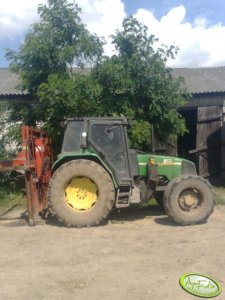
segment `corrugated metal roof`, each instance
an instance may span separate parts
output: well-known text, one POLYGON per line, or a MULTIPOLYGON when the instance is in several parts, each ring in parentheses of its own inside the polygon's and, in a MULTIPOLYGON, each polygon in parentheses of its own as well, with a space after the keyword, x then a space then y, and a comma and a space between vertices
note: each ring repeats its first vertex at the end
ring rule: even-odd
MULTIPOLYGON (((21 82, 19 78, 18 74, 13 73, 7 68, 0 68, 0 96, 12 96, 29 95, 28 91, 24 90, 22 90, 21 86, 21 82)), ((74 68, 73 67, 72 72, 80 74, 85 74, 83 75, 89 74, 91 69, 90 68, 82 69, 78 68, 74 68)))
MULTIPOLYGON (((182 76, 185 79, 186 85, 189 91, 194 94, 217 93, 225 92, 225 66, 221 67, 199 68, 174 68, 172 71, 173 76, 176 77, 182 76)), ((21 83, 17 74, 11 72, 6 68, 0 68, 0 96, 15 95, 28 95, 28 92, 21 89, 20 84, 21 83)), ((87 74, 91 71, 89 70, 82 70, 82 73, 87 74)))
POLYGON ((23 95, 28 95, 28 93, 27 91, 23 91, 20 86, 21 83, 17 74, 10 72, 9 69, 5 68, 0 68, 0 95, 3 96, 23 95))
POLYGON ((181 76, 185 79, 186 85, 189 91, 194 94, 213 93, 218 93, 225 92, 225 66, 220 67, 198 68, 177 68, 173 69, 173 76, 177 77, 181 76))

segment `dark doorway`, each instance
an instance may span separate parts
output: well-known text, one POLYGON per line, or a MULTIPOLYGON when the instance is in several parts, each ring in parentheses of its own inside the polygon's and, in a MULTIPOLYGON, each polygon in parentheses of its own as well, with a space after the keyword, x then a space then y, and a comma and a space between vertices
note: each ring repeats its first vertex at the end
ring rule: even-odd
POLYGON ((189 151, 195 149, 196 149, 196 145, 197 127, 197 108, 184 108, 179 111, 179 112, 185 120, 187 129, 189 131, 182 136, 178 137, 178 147, 177 152, 178 150, 178 156, 182 158, 185 158, 192 161, 197 165, 197 163, 196 154, 190 154, 189 151))
POLYGON ((204 177, 215 176, 221 172, 221 159, 222 137, 222 119, 223 115, 222 110, 220 106, 209 106, 205 107, 198 107, 197 135, 196 142, 196 149, 195 151, 198 157, 198 162, 199 174, 204 177))
POLYGON ((187 108, 181 109, 180 113, 186 122, 186 126, 189 132, 178 138, 178 153, 179 157, 185 158, 194 162, 197 168, 198 174, 204 177, 210 177, 217 174, 221 173, 221 158, 222 136, 222 111, 220 106, 206 106, 208 107, 187 108))

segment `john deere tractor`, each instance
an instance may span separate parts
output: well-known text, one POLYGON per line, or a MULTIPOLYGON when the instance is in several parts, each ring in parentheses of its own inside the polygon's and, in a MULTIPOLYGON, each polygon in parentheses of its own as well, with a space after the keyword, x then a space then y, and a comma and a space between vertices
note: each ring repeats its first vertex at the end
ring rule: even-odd
POLYGON ((181 225, 192 225, 206 220, 213 211, 214 205, 214 196, 211 185, 203 178, 197 175, 195 165, 188 160, 172 157, 145 154, 129 149, 127 131, 128 122, 126 118, 118 117, 110 118, 74 118, 67 121, 62 150, 52 168, 52 176, 47 191, 48 208, 57 216, 57 218, 68 226, 80 227, 97 225, 107 218, 113 208, 123 208, 135 205, 141 205, 153 197, 159 199, 161 195, 165 211, 172 220, 181 225))

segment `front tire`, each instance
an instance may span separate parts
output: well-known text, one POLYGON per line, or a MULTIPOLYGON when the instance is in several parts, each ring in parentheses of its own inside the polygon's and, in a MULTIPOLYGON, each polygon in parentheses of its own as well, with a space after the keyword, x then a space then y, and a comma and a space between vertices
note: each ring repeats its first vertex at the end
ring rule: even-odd
POLYGON ((183 225, 191 225, 203 222, 208 218, 213 211, 215 202, 214 195, 212 187, 208 181, 203 178, 199 176, 193 175, 183 175, 176 178, 169 183, 166 190, 164 194, 164 207, 167 214, 172 220, 178 224, 183 225))
POLYGON ((113 183, 107 171, 102 166, 95 162, 83 159, 79 159, 70 161, 60 166, 53 175, 49 185, 48 196, 49 207, 59 220, 68 226, 81 227, 97 225, 107 218, 108 215, 112 209, 115 199, 115 192, 113 183))

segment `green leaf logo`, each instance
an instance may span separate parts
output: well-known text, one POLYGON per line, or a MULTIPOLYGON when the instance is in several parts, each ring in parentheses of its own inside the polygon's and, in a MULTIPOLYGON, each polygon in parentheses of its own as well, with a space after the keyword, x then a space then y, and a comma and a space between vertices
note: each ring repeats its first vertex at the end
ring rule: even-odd
POLYGON ((194 273, 189 273, 191 274, 185 274, 180 278, 179 282, 183 289, 193 295, 205 298, 210 298, 218 296, 220 294, 222 290, 218 282, 212 278, 208 276, 194 273))

